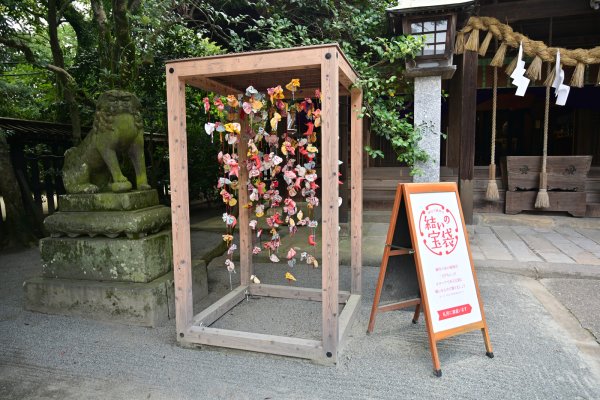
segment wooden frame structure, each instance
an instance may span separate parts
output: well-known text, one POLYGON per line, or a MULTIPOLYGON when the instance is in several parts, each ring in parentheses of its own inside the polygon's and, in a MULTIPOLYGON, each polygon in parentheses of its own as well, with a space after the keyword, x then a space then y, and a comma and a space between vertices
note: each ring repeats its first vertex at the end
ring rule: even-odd
MULTIPOLYGON (((362 120, 359 116, 362 105, 362 90, 351 87, 358 77, 336 43, 314 46, 234 54, 170 61, 166 63, 166 70, 173 246, 177 338, 181 344, 203 344, 319 360, 328 363, 336 363, 340 346, 358 311, 361 299, 362 179, 362 120), (322 94, 321 174, 322 238, 322 289, 314 289, 251 283, 250 277, 253 273, 251 231, 249 224, 249 210, 240 207, 239 223, 240 243, 240 273, 241 285, 197 315, 193 316, 189 214, 185 87, 189 85, 224 95, 243 93, 250 84, 263 93, 271 85, 287 82, 293 78, 299 78, 302 85, 296 96, 312 95, 319 88, 322 94), (322 302, 322 340, 311 340, 213 328, 209 326, 245 298, 246 294, 322 302), (351 152, 351 291, 339 292, 338 205, 339 114, 338 103, 340 94, 350 96, 352 113, 350 120, 351 152), (346 304, 340 314, 339 309, 340 302, 346 304)), ((247 141, 243 136, 239 146, 239 165, 245 165, 247 141)), ((239 190, 239 204, 248 204, 248 192, 239 190)), ((240 168, 240 181, 244 182, 249 178, 245 168, 240 168)))

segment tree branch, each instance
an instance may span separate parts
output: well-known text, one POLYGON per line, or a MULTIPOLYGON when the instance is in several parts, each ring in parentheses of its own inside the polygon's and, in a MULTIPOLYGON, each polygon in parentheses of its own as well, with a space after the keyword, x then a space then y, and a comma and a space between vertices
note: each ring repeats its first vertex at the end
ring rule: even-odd
POLYGON ((25 58, 29 63, 37 65, 38 64, 35 56, 33 52, 29 46, 23 40, 0 36, 0 43, 6 46, 22 52, 24 54, 25 58))
POLYGON ((60 7, 57 11, 57 18, 60 19, 62 18, 66 9, 74 0, 68 0, 63 2, 60 7))
POLYGON ((128 3, 128 9, 131 13, 135 13, 135 12, 140 5, 141 4, 141 0, 129 0, 128 3))
POLYGON ((77 84, 75 78, 71 75, 64 69, 60 67, 50 64, 49 64, 44 67, 51 71, 52 71, 64 77, 64 78, 68 84, 72 87, 77 87, 77 84))

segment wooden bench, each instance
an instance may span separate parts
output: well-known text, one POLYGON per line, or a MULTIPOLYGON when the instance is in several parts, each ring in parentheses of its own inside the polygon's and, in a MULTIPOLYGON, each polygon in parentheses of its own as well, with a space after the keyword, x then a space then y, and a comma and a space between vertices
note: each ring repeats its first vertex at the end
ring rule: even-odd
POLYGON ((542 156, 506 156, 506 166, 503 170, 507 185, 505 207, 506 214, 516 214, 525 210, 548 211, 565 211, 574 216, 583 217, 586 213, 586 196, 585 187, 587 176, 591 166, 592 156, 547 156, 547 188, 551 207, 539 209, 534 206, 539 188, 542 156))

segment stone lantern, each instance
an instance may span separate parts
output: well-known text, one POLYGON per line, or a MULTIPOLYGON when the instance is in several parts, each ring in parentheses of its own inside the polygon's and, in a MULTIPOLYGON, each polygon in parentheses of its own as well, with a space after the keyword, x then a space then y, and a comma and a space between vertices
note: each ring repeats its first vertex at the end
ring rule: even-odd
POLYGON ((414 124, 421 129, 422 137, 419 146, 429 154, 429 161, 415 165, 424 173, 413 177, 415 182, 438 182, 440 178, 440 165, 439 161, 440 151, 441 91, 441 79, 451 79, 457 67, 452 64, 453 45, 456 27, 457 14, 474 5, 475 1, 471 0, 450 1, 446 0, 399 0, 398 5, 387 9, 388 17, 394 34, 424 36, 425 44, 420 54, 413 59, 406 61, 406 69, 405 76, 414 78, 414 124))

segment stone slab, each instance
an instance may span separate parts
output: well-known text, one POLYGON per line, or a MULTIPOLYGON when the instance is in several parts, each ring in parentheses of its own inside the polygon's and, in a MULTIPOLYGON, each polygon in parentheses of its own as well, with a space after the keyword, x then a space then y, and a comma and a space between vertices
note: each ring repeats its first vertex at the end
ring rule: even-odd
POLYGON ((156 232, 170 224, 171 218, 171 211, 169 207, 160 205, 132 211, 75 212, 58 212, 47 217, 44 221, 45 228, 53 235, 106 235, 111 237, 115 237, 124 234, 135 237, 145 234, 156 232))
MULTIPOLYGON (((173 279, 173 273, 171 272, 147 283, 105 282, 82 280, 36 277, 26 280, 23 286, 25 294, 25 309, 43 313, 75 316, 130 325, 154 327, 162 325, 167 321, 175 318, 175 299, 173 279)), ((202 261, 195 263, 192 271, 193 283, 193 301, 198 301, 208 294, 206 264, 202 261)))
POLYGON ((59 278, 110 281, 145 282, 151 281, 166 273, 172 269, 172 244, 170 231, 164 231, 139 239, 116 238, 112 239, 103 237, 90 238, 86 237, 71 238, 65 237, 40 239, 40 250, 42 261, 42 276, 49 278, 59 278))
POLYGON ((143 191, 134 191, 123 193, 115 193, 109 192, 105 193, 83 194, 68 194, 59 196, 59 210, 65 212, 79 212, 102 211, 130 211, 159 205, 159 200, 157 190, 145 190, 143 191))

